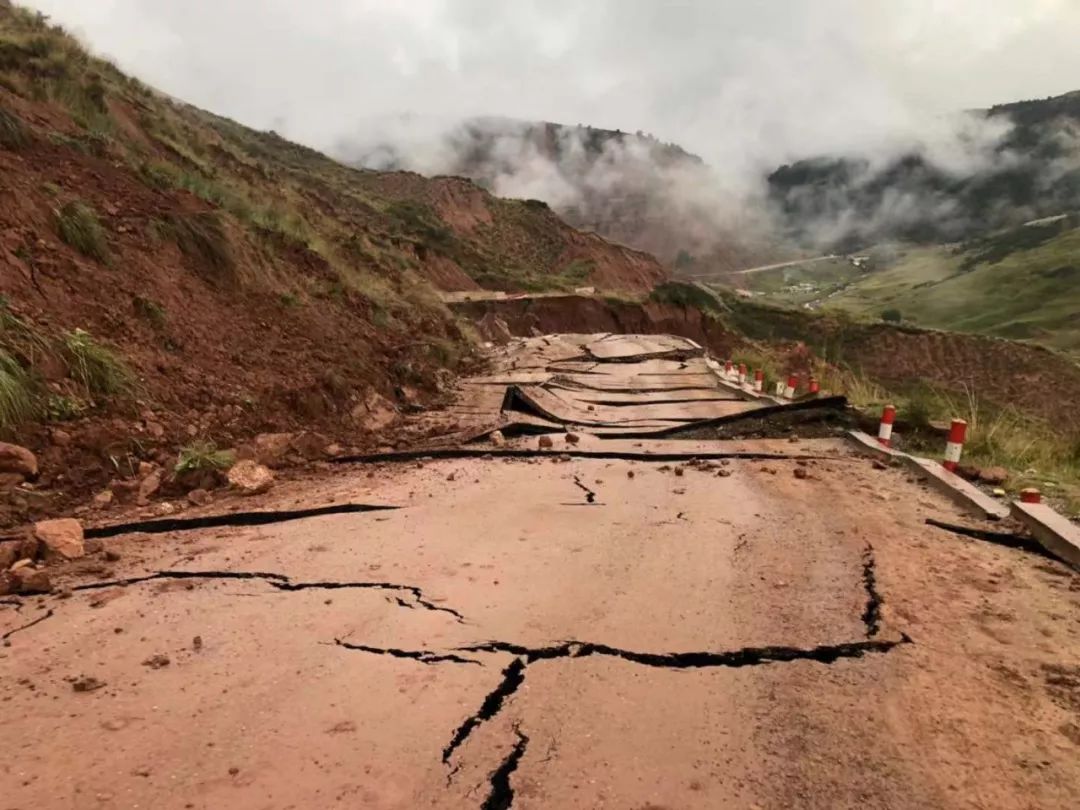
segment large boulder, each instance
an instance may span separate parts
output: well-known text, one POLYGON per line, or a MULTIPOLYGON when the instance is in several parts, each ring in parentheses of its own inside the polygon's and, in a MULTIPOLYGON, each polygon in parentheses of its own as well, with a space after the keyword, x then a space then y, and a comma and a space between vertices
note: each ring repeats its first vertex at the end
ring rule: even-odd
POLYGON ((24 479, 37 477, 38 472, 38 463, 35 454, 27 448, 17 445, 4 442, 0 442, 0 473, 8 473, 21 475, 24 479))
POLYGON ((254 450, 254 460, 257 464, 272 467, 285 465, 292 446, 294 434, 288 433, 267 433, 260 434, 253 439, 252 443, 254 450))
POLYGON ((231 487, 244 495, 255 495, 269 490, 274 482, 274 474, 269 468, 250 460, 238 461, 229 471, 227 477, 231 487))
POLYGON ((85 556, 85 548, 83 527, 78 520, 70 518, 63 518, 36 522, 34 526, 34 535, 46 549, 46 554, 65 559, 77 559, 85 556))
POLYGON ((290 445, 291 449, 305 459, 311 461, 325 458, 329 455, 328 450, 331 443, 327 437, 311 431, 303 431, 291 438, 290 445))
POLYGON ((5 574, 6 586, 10 592, 20 594, 49 593, 53 589, 47 570, 39 569, 30 564, 13 567, 5 574))
POLYGON ((359 426, 372 431, 378 431, 391 425, 399 418, 399 414, 390 401, 375 391, 370 391, 363 403, 356 405, 351 412, 351 416, 359 426))

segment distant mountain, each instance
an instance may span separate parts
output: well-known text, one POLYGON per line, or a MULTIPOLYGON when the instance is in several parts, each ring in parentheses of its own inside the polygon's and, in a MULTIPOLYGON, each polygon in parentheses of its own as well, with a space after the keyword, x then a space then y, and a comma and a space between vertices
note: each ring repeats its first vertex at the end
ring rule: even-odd
POLYGON ((812 157, 778 169, 768 177, 769 201, 785 233, 796 241, 838 251, 849 251, 876 242, 895 239, 924 243, 956 241, 1030 220, 1080 209, 1080 91, 1056 97, 1006 104, 968 113, 967 124, 1001 133, 989 142, 961 131, 950 146, 961 153, 963 170, 942 163, 929 148, 917 148, 881 164, 864 158, 841 155, 812 157))
POLYGON ((433 142, 418 144, 407 128, 399 143, 388 137, 372 144, 346 143, 339 145, 337 155, 355 165, 382 170, 408 169, 466 176, 501 197, 543 199, 569 224, 650 253, 676 269, 711 272, 739 269, 776 255, 766 247, 750 247, 746 232, 734 238, 731 201, 720 198, 720 186, 703 160, 675 144, 666 143, 646 133, 497 118, 475 118, 437 133, 433 142))

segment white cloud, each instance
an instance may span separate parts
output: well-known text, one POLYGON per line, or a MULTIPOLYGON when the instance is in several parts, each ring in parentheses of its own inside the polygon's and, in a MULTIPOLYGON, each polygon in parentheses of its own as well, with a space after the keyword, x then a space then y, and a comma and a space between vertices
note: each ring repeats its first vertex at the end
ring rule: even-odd
POLYGON ((277 126, 293 136, 324 147, 368 118, 411 112, 450 118, 487 114, 650 131, 699 153, 715 164, 749 161, 771 163, 797 153, 847 147, 920 127, 931 115, 995 102, 1064 92, 1080 79, 1080 51, 1074 44, 1080 25, 1080 3, 1070 0, 912 0, 880 4, 863 0, 694 0, 679 3, 612 0, 522 0, 500 3, 483 0, 191 0, 29 0, 136 75, 168 92, 259 127, 277 126))

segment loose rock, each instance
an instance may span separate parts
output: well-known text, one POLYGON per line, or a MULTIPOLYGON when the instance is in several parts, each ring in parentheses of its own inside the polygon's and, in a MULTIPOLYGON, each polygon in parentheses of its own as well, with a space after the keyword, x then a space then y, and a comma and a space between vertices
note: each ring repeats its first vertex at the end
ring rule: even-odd
POLYGON ((576 434, 567 432, 565 435, 565 441, 567 444, 576 445, 580 442, 580 437, 576 434))
POLYGON ((504 434, 498 430, 494 430, 489 436, 489 441, 496 446, 501 446, 505 445, 506 441, 504 434))
POLYGON ((157 493, 161 486, 162 482, 162 475, 160 470, 153 470, 139 483, 138 497, 138 501, 141 505, 147 503, 152 496, 157 493))
POLYGON ((35 478, 38 473, 38 463, 35 454, 27 448, 17 445, 4 442, 0 442, 0 473, 13 473, 21 475, 25 478, 35 478))
POLYGON ((1008 470, 1000 466, 994 466, 980 469, 978 477, 980 481, 989 485, 998 486, 1005 483, 1009 476, 1008 470))
POLYGON ((65 559, 77 559, 85 556, 84 535, 81 523, 71 517, 51 520, 41 521, 34 525, 34 536, 46 547, 47 552, 65 559))
POLYGON ((794 470, 794 477, 798 479, 806 479, 809 477, 806 469, 802 467, 796 467, 794 470))
POLYGON ((153 669, 160 669, 167 666, 171 663, 170 659, 167 655, 159 653, 152 656, 142 662, 144 666, 147 666, 153 669))
POLYGON ((244 495, 253 495, 265 492, 273 486, 274 480, 274 475, 268 467, 250 460, 244 460, 236 463, 229 471, 227 476, 230 486, 244 495))
POLYGON ((207 490, 199 488, 193 490, 187 494, 187 499, 192 505, 201 506, 208 504, 212 500, 212 496, 207 490))
POLYGON ((81 675, 71 680, 73 690, 76 692, 88 692, 103 688, 106 684, 102 681, 92 676, 81 675))
POLYGON ((13 592, 22 594, 39 593, 51 593, 52 585, 47 571, 28 566, 17 569, 13 568, 8 574, 13 592))
POLYGON ((546 435, 541 435, 538 440, 538 445, 539 449, 549 449, 553 447, 553 441, 551 437, 546 435))

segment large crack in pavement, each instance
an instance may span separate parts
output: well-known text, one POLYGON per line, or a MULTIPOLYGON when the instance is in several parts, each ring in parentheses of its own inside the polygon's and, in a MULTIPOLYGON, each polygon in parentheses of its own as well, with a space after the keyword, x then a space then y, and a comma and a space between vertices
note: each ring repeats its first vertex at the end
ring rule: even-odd
POLYGON ((1048 551, 1031 538, 1018 534, 1002 532, 997 532, 948 523, 931 518, 926 518, 925 523, 929 525, 961 536, 1027 552, 1050 559, 1059 560, 1057 556, 1048 551))
MULTIPOLYGON (((815 460, 856 463, 862 460, 848 456, 747 451, 652 451, 576 450, 568 448, 545 450, 486 446, 476 447, 431 448, 403 451, 395 451, 336 457, 330 463, 349 464, 405 463, 417 461, 504 458, 526 459, 563 457, 580 459, 619 460, 663 463, 694 460, 739 460, 760 461, 815 460)), ((533 425, 535 432, 529 435, 557 434, 565 432, 565 428, 542 428, 533 425)), ((476 439, 491 434, 495 427, 478 433, 476 439)), ((499 428, 508 438, 512 432, 504 425, 499 428)), ((640 440, 650 436, 638 436, 640 440)), ((388 509, 400 507, 381 507, 388 509)))
POLYGON ((495 641, 459 647, 445 653, 438 653, 427 650, 411 651, 334 641, 338 646, 367 653, 416 660, 426 664, 437 663, 476 664, 476 660, 459 657, 457 653, 506 653, 514 656, 496 687, 486 695, 479 709, 461 723, 442 752, 442 762, 448 765, 456 752, 479 726, 497 716, 506 703, 524 683, 528 666, 539 661, 596 656, 607 656, 650 667, 670 669, 712 668, 717 667, 735 668, 799 661, 814 661, 828 666, 842 659, 861 658, 868 654, 885 654, 899 646, 914 643, 905 633, 898 640, 866 640, 805 648, 786 646, 746 647, 728 651, 712 652, 652 653, 627 650, 600 643, 570 641, 543 647, 530 647, 509 642, 495 641))
POLYGON ((868 544, 863 556, 863 570, 862 574, 864 586, 867 596, 866 606, 862 615, 862 619, 866 627, 866 634, 868 638, 873 638, 880 632, 881 620, 881 606, 884 601, 876 586, 876 561, 873 546, 868 544))
POLYGON ((74 592, 105 589, 115 587, 125 587, 157 580, 208 579, 243 580, 260 580, 281 591, 292 592, 315 589, 327 590, 354 589, 382 590, 410 594, 413 602, 406 602, 395 596, 400 607, 418 608, 451 614, 460 624, 465 622, 464 616, 454 609, 431 602, 418 586, 386 582, 340 582, 336 581, 294 582, 286 575, 276 573, 221 571, 159 571, 149 575, 75 585, 70 589, 74 592))
POLYGON ((335 639, 335 645, 351 650, 380 655, 385 655, 402 659, 416 660, 426 664, 447 663, 472 664, 482 666, 480 661, 452 654, 442 654, 429 651, 412 651, 393 648, 379 648, 366 645, 356 644, 339 639, 335 639))
POLYGON ((160 533, 229 526, 256 526, 335 514, 351 514, 375 511, 397 510, 399 506, 356 504, 351 503, 304 509, 240 512, 189 518, 173 518, 131 522, 85 529, 86 538, 108 538, 127 533, 160 533))
POLYGON ((497 687, 486 696, 479 710, 474 714, 466 718, 454 733, 450 741, 443 751, 442 762, 448 765, 454 753, 468 738, 474 729, 486 721, 495 717, 502 708, 505 700, 516 692, 524 681, 527 664, 525 659, 517 657, 502 672, 503 678, 497 687))
POLYGON ((510 782, 510 778, 524 756, 529 742, 529 737, 522 732, 519 725, 515 724, 512 729, 518 739, 502 763, 490 774, 491 791, 482 805, 482 810, 509 810, 513 804, 514 792, 510 782))

